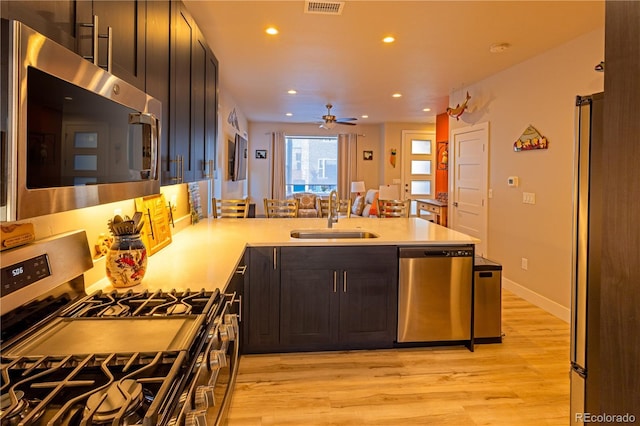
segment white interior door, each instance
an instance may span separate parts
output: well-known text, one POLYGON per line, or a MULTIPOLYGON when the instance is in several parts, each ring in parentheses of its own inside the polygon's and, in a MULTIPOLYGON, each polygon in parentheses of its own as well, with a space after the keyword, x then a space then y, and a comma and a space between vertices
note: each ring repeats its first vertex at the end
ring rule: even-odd
MULTIPOLYGON (((401 170, 404 199, 417 199, 434 198, 435 188, 436 155, 435 136, 435 132, 402 131, 403 144, 402 155, 402 166, 401 170)), ((416 204, 412 201, 411 206, 411 215, 415 215, 416 204)))
POLYGON ((487 122, 463 128, 453 129, 451 133, 450 154, 450 167, 449 222, 451 228, 480 239, 481 243, 476 246, 476 255, 487 255, 487 206, 488 176, 488 137, 489 123, 487 122))

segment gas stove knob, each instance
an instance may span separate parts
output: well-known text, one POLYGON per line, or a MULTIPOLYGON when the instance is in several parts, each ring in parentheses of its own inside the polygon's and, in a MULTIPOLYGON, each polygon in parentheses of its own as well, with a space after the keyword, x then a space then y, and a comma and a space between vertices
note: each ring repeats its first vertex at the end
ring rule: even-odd
POLYGON ((214 370, 224 368, 227 364, 227 360, 225 352, 220 350, 212 350, 209 354, 209 366, 211 370, 214 370))
POLYGON ((238 315, 236 314, 226 314, 224 317, 224 323, 232 325, 237 328, 238 326, 238 315))
POLYGON ((221 324, 219 328, 219 331, 220 337, 223 342, 234 341, 235 339, 235 330, 232 325, 228 324, 221 324))
POLYGON ((196 388, 195 395, 195 406, 197 410, 204 410, 215 405, 214 388, 213 386, 204 385, 196 388))
POLYGON ((185 420, 185 426, 207 426, 206 411, 204 410, 198 410, 200 411, 195 411, 187 413, 185 420))

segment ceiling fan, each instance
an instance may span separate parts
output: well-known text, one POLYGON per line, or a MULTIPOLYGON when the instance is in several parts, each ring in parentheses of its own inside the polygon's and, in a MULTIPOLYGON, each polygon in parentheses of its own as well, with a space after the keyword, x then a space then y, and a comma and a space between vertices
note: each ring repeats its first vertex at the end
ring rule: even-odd
POLYGON ((332 103, 328 103, 326 106, 327 110, 327 114, 322 116, 323 121, 325 122, 320 125, 320 128, 328 129, 332 129, 336 124, 351 125, 356 125, 356 123, 352 123, 349 121, 354 121, 358 118, 336 118, 336 116, 331 114, 332 103))

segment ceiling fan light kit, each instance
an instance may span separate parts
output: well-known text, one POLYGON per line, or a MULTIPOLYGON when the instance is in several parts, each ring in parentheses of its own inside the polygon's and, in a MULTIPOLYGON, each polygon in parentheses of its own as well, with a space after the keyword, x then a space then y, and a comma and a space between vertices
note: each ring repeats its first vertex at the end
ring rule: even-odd
POLYGON ((322 118, 325 122, 320 125, 320 128, 327 129, 332 129, 336 124, 349 125, 355 125, 357 124, 350 121, 355 121, 358 119, 353 117, 349 118, 336 118, 336 116, 330 113, 333 106, 330 102, 326 106, 327 110, 327 114, 323 115, 322 118))

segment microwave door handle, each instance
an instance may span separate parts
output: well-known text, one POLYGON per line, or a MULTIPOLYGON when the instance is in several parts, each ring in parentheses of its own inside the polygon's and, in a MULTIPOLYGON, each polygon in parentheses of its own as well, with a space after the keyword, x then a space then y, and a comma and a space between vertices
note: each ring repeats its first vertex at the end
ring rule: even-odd
POLYGON ((148 177, 145 179, 155 179, 157 174, 157 162, 158 154, 157 150, 158 144, 158 121, 154 114, 146 113, 131 113, 129 116, 129 124, 139 124, 143 125, 143 133, 142 158, 148 158, 149 162, 148 164, 143 164, 143 170, 148 171, 148 177))

